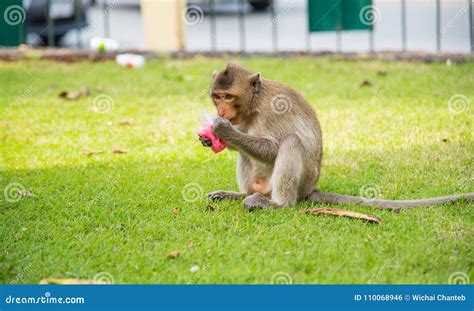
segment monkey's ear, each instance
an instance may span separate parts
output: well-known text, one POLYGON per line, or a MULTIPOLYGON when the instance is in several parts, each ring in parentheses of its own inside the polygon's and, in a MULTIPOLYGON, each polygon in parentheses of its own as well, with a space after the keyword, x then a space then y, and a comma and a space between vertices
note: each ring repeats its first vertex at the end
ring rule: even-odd
POLYGON ((258 71, 257 73, 252 74, 247 78, 250 83, 254 89, 256 93, 260 92, 261 88, 261 75, 258 71))
POLYGON ((212 73, 212 78, 215 79, 218 73, 218 71, 217 70, 213 70, 212 73))

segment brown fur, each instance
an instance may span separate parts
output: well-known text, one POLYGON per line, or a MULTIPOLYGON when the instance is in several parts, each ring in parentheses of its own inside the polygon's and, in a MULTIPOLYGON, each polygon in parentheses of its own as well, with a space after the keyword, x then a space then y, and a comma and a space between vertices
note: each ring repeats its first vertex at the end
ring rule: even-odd
MULTIPOLYGON (((213 126, 214 134, 228 142, 230 148, 240 152, 237 171, 240 193, 247 196, 257 192, 271 197, 271 202, 259 202, 274 206, 290 206, 310 195, 319 177, 322 152, 322 137, 320 127, 314 111, 298 92, 281 83, 261 78, 260 74, 251 72, 231 62, 224 70, 214 76, 211 91, 211 96, 221 118, 217 118, 213 126), (232 95, 232 100, 226 101, 222 99, 227 95, 232 95), (283 111, 278 111, 278 104, 284 105, 283 111)), ((216 197, 214 192, 209 197, 216 197)), ((263 201, 264 196, 257 197, 263 201)))
POLYGON ((320 176, 322 153, 322 133, 315 112, 300 94, 285 84, 261 78, 260 73, 253 73, 235 63, 229 63, 223 71, 214 75, 211 87, 211 97, 217 109, 219 117, 214 120, 213 129, 215 135, 228 142, 230 149, 239 151, 237 166, 237 173, 239 192, 215 191, 206 195, 210 200, 239 199, 245 197, 244 206, 250 209, 256 208, 293 206, 297 201, 308 200, 322 203, 343 204, 352 203, 383 208, 397 209, 403 207, 439 204, 463 197, 474 201, 474 194, 470 194, 440 198, 412 201, 390 201, 386 200, 372 201, 356 197, 317 192, 314 188, 320 176))

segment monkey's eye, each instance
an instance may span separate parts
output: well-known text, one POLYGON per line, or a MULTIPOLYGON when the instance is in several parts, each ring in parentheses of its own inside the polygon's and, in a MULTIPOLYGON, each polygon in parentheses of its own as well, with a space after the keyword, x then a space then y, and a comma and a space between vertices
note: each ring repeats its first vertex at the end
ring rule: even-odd
POLYGON ((224 98, 226 98, 224 99, 228 101, 233 99, 235 97, 233 96, 234 95, 226 94, 224 98))
POLYGON ((212 98, 215 100, 219 100, 222 98, 220 96, 216 94, 212 94, 212 98))

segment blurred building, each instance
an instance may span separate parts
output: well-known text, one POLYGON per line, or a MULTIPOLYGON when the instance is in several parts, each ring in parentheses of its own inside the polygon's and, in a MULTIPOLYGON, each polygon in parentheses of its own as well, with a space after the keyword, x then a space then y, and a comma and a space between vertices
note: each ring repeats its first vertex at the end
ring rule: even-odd
MULTIPOLYGON (((472 48, 472 0, 374 0, 374 26, 373 31, 308 32, 308 0, 222 0, 218 1, 204 0, 190 0, 187 7, 180 14, 183 19, 183 45, 187 51, 260 51, 264 52, 279 51, 367 51, 371 49, 378 51, 407 49, 419 51, 470 52, 472 48)), ((55 24, 54 43, 64 46, 87 48, 91 38, 97 36, 107 36, 119 41, 123 49, 144 49, 146 40, 144 20, 139 0, 51 0, 52 7, 48 10, 55 24), (80 13, 76 14, 77 3, 80 3, 80 13), (79 27, 81 31, 76 31, 75 26, 79 27)), ((24 0, 28 22, 30 26, 24 39, 31 44, 48 44, 48 31, 39 32, 42 18, 44 30, 48 24, 44 11, 31 9, 48 3, 48 0, 24 0)), ((169 31, 167 27, 154 30, 159 33, 169 31)), ((176 0, 158 0, 163 2, 176 0)))

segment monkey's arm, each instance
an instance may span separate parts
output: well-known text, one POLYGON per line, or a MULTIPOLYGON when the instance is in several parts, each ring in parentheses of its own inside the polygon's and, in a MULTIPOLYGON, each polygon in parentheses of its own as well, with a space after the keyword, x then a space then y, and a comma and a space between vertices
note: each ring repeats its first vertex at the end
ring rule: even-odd
POLYGON ((215 118, 213 125, 213 131, 216 136, 225 141, 233 148, 248 155, 249 156, 266 163, 272 163, 275 161, 278 151, 278 147, 275 143, 268 139, 255 137, 241 132, 235 129, 228 120, 221 118, 215 118))
POLYGON ((271 140, 263 138, 259 138, 246 134, 240 132, 235 129, 235 133, 226 140, 229 144, 234 147, 239 151, 249 156, 265 163, 274 163, 278 152, 278 147, 271 140))

